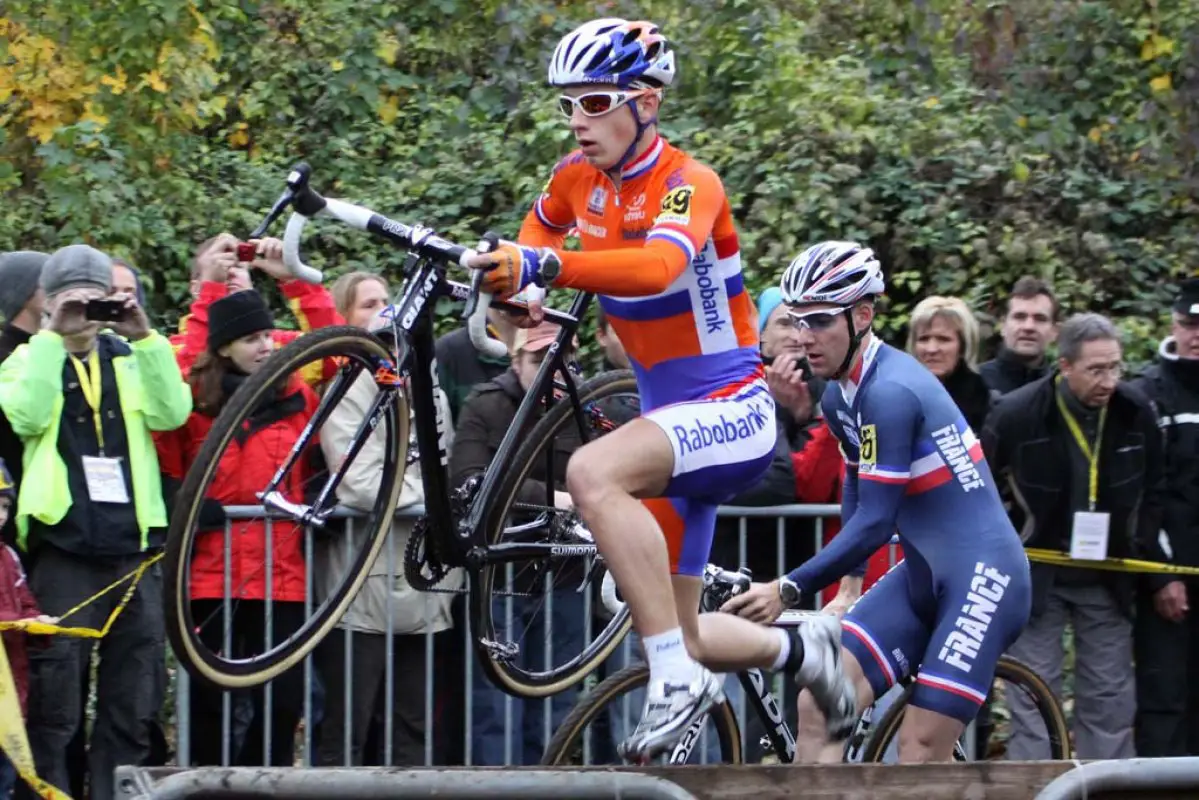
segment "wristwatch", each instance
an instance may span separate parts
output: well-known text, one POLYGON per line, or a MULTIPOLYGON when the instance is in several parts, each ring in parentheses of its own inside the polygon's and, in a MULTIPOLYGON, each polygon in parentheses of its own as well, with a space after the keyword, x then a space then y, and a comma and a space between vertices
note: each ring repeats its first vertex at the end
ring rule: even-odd
POLYGON ((540 287, 545 288, 550 286, 556 278, 561 274, 562 264, 560 257, 554 252, 547 248, 541 252, 540 262, 537 273, 535 277, 535 283, 540 287))
POLYGON ((796 583, 785 577, 779 579, 779 596, 783 604, 787 608, 794 608, 799 605, 801 598, 801 591, 796 583))

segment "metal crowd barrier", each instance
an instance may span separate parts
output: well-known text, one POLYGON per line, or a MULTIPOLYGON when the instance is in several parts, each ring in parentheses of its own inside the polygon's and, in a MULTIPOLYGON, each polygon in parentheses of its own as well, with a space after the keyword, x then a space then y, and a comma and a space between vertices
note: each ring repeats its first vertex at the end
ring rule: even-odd
MULTIPOLYGON (((579 695, 599 681, 596 675, 554 698, 523 700, 505 694, 478 675, 470 623, 463 612, 454 621, 458 627, 444 633, 423 635, 426 684, 423 690, 425 715, 424 758, 421 764, 393 764, 394 722, 390 710, 403 676, 394 674, 395 636, 386 636, 383 728, 379 766, 434 766, 446 762, 474 766, 534 765, 533 752, 539 756, 558 722, 579 695), (448 752, 435 753, 439 724, 457 726, 454 720, 438 722, 434 699, 445 696, 435 663, 438 637, 460 636, 464 660, 462 746, 460 755, 452 744, 448 752), (481 701, 490 712, 502 707, 502 734, 492 725, 481 732, 475 728, 481 701), (537 731, 516 721, 526 715, 540 718, 537 731), (528 758, 522 757, 522 748, 531 751, 528 758)), ((789 570, 823 545, 824 518, 839 516, 839 505, 789 505, 773 507, 726 507, 719 510, 722 521, 736 520, 736 564, 729 563, 728 528, 718 528, 714 561, 725 551, 723 566, 732 568, 745 563, 755 550, 759 563, 762 557, 762 531, 755 533, 755 547, 750 547, 749 523, 774 519, 774 569, 771 575, 756 574, 754 579, 769 580, 789 570), (787 531, 788 523, 797 520, 812 520, 810 547, 803 545, 803 532, 787 531)), ((295 766, 311 766, 315 752, 314 730, 320 710, 316 706, 325 690, 311 654, 303 663, 303 713, 295 766)), ((186 670, 174 669, 175 761, 179 766, 192 766, 190 687, 186 670)), ((237 714, 244 709, 244 695, 222 694, 221 766, 231 766, 237 738, 244 732, 245 722, 237 714)), ((232 520, 264 517, 261 507, 227 507, 225 567, 229 587, 232 520)), ((347 678, 342 747, 343 766, 352 766, 350 748, 352 724, 351 683, 347 678)), ((306 531, 304 547, 308 578, 306 609, 310 614, 313 600, 313 574, 320 566, 314 559, 313 532, 306 531)), ((388 585, 403 571, 403 555, 391 540, 383 555, 388 585)), ((609 661, 613 670, 640 658, 639 647, 629 635, 609 661)), ((345 675, 353 675, 353 637, 360 634, 338 628, 330 636, 345 636, 345 675)), ((730 678, 731 697, 745 732, 747 707, 734 678, 730 678)), ((641 711, 626 704, 621 722, 632 727, 641 711)), ((397 519, 415 519, 424 512, 418 505, 397 511, 397 519)), ((270 758, 271 724, 263 727, 263 758, 270 758)), ((264 686, 264 715, 269 721, 272 705, 272 686, 264 686)), ((552 621, 547 621, 548 659, 552 658, 552 621)), ((271 554, 272 524, 267 520, 266 553, 271 554)), ((587 635, 593 634, 589 605, 584 609, 587 635)), ((272 621, 272 602, 265 603, 268 632, 272 621)), ((782 698, 783 678, 776 675, 775 694, 782 698)), ((709 760, 709 749, 702 739, 700 752, 705 763, 709 760)), ((393 629, 394 607, 388 603, 388 629, 393 629)), ((266 568, 268 596, 273 568, 266 568)), ((435 595, 423 595, 427 611, 435 595)), ((225 627, 225 645, 230 646, 229 625, 225 627)), ((891 564, 896 562, 896 546, 891 545, 891 564)), ((347 529, 345 539, 349 547, 353 530, 347 529)), ((345 513, 347 525, 353 526, 353 517, 345 513)))

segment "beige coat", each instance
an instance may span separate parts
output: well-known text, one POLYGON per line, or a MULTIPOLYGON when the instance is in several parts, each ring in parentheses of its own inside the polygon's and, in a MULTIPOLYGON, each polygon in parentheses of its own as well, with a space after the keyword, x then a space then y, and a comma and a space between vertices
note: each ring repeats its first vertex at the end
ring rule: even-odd
MULTIPOLYGON (((387 632, 389 605, 392 613, 392 632, 396 634, 436 633, 452 627, 450 605, 453 595, 447 592, 422 593, 413 589, 404 578, 403 557, 416 518, 402 515, 402 509, 422 505, 424 500, 419 465, 414 463, 403 476, 403 487, 397 506, 397 516, 386 542, 369 574, 368 580, 338 625, 344 629, 372 633, 387 632)), ((375 396, 376 389, 372 375, 363 372, 321 429, 321 446, 327 463, 331 465, 339 462, 375 396)), ((351 465, 337 491, 340 505, 365 510, 371 507, 380 488, 379 479, 382 470, 384 429, 378 426, 351 465)), ((347 525, 347 536, 320 537, 314 545, 315 567, 314 580, 319 598, 323 599, 362 546, 362 536, 347 525)), ((463 571, 454 569, 436 589, 453 590, 463 586, 463 571)), ((439 398, 445 418, 449 419, 448 404, 443 394, 439 398)))

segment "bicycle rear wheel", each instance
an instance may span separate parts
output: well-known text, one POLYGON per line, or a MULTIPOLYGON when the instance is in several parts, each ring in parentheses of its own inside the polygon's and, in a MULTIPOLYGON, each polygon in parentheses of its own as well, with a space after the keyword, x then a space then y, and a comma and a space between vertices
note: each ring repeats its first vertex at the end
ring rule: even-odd
MULTIPOLYGON (((642 709, 643 693, 649 679, 649 668, 643 664, 636 664, 618 671, 597 685, 594 690, 580 699, 560 725, 547 745, 541 764, 547 766, 580 766, 619 762, 615 744, 625 736, 620 731, 631 731, 642 709)), ((742 739, 734 709, 727 699, 722 704, 713 707, 704 720, 692 725, 680 741, 664 759, 665 764, 701 763, 713 736, 718 744, 721 764, 743 764, 742 739)))
MULTIPOLYGON (((1004 681, 1015 690, 1023 691, 1033 702, 1045 726, 1050 747, 1051 760, 1065 760, 1070 758, 1071 751, 1068 726, 1060 704, 1050 688, 1032 669, 1012 658, 1003 655, 997 663, 995 681, 1004 681)), ((898 734, 907 704, 915 687, 913 681, 887 710, 863 748, 862 762, 882 762, 889 746, 898 734)))
MULTIPOLYGON (((300 662, 338 622, 368 576, 383 547, 402 486, 409 422, 405 396, 396 381, 375 378, 395 371, 392 352, 378 338, 358 328, 337 325, 305 334, 274 353, 227 401, 187 471, 172 511, 164 556, 166 624, 169 640, 179 662, 196 678, 227 690, 264 684, 300 662), (347 552, 338 576, 323 575, 324 598, 305 602, 305 621, 276 643, 266 642, 262 653, 250 653, 231 644, 230 628, 251 583, 264 580, 268 597, 277 566, 270 563, 277 548, 302 546, 305 560, 313 551, 311 531, 294 524, 295 513, 258 511, 259 517, 225 523, 225 601, 206 596, 198 606, 191 592, 194 552, 199 541, 211 551, 218 530, 202 527, 201 511, 223 460, 237 458, 230 444, 254 433, 252 418, 261 405, 269 405, 294 375, 335 367, 312 419, 315 437, 357 380, 373 382, 377 392, 371 418, 360 423, 356 437, 378 436, 383 452, 378 491, 361 515, 348 522, 355 536, 343 535, 347 552), (239 583, 232 579, 233 526, 238 526, 238 547, 254 536, 264 535, 262 566, 238 562, 239 583), (223 622, 224 636, 216 632, 223 622), (209 610, 220 606, 223 614, 209 610)), ((316 438, 280 485, 286 501, 300 507, 324 484, 325 473, 300 462, 318 453, 316 438)), ((268 454, 282 466, 291 448, 291 442, 281 442, 268 454)), ((313 570, 310 561, 305 569, 307 598, 313 598, 313 570)), ((269 629, 272 601, 265 604, 269 629)), ((326 503, 329 509, 336 501, 335 495, 326 503)), ((237 469, 235 459, 225 469, 237 469)))
POLYGON ((602 566, 590 534, 574 514, 554 507, 554 491, 564 489, 565 465, 580 444, 602 435, 639 414, 638 393, 632 372, 603 373, 578 386, 578 406, 568 398, 559 399, 532 429, 512 460, 494 506, 486 521, 488 545, 516 542, 558 545, 558 551, 488 563, 478 571, 472 593, 472 622, 482 669, 493 683, 507 693, 530 698, 552 696, 572 686, 596 668, 612 652, 631 625, 627 607, 609 618, 603 614, 598 592, 602 566), (548 629, 557 620, 554 638, 530 632, 548 629), (530 482, 530 474, 540 478, 552 474, 556 479, 530 482), (522 634, 530 634, 527 646, 516 639, 522 634), (583 644, 576 644, 581 631, 583 644))

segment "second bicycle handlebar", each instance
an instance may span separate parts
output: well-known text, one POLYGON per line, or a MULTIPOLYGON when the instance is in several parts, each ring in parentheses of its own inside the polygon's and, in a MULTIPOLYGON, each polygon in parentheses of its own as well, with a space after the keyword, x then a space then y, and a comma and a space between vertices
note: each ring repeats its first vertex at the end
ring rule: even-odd
MULTIPOLYGON (((414 252, 421 257, 467 267, 467 261, 479 251, 456 244, 435 235, 432 230, 419 225, 409 226, 390 219, 368 208, 341 200, 323 197, 308 185, 310 170, 306 164, 300 164, 288 175, 288 190, 272 210, 268 220, 278 216, 289 202, 294 210, 287 223, 283 239, 283 263, 296 278, 309 283, 320 284, 323 278, 322 271, 303 263, 299 250, 302 232, 308 221, 317 216, 328 216, 354 227, 377 235, 414 252)), ((490 294, 480 291, 482 272, 474 271, 471 295, 467 302, 468 332, 473 345, 481 352, 494 358, 507 355, 506 344, 486 335, 487 311, 492 299, 490 294)), ((489 246, 494 246, 496 239, 492 237, 485 240, 489 246)))

